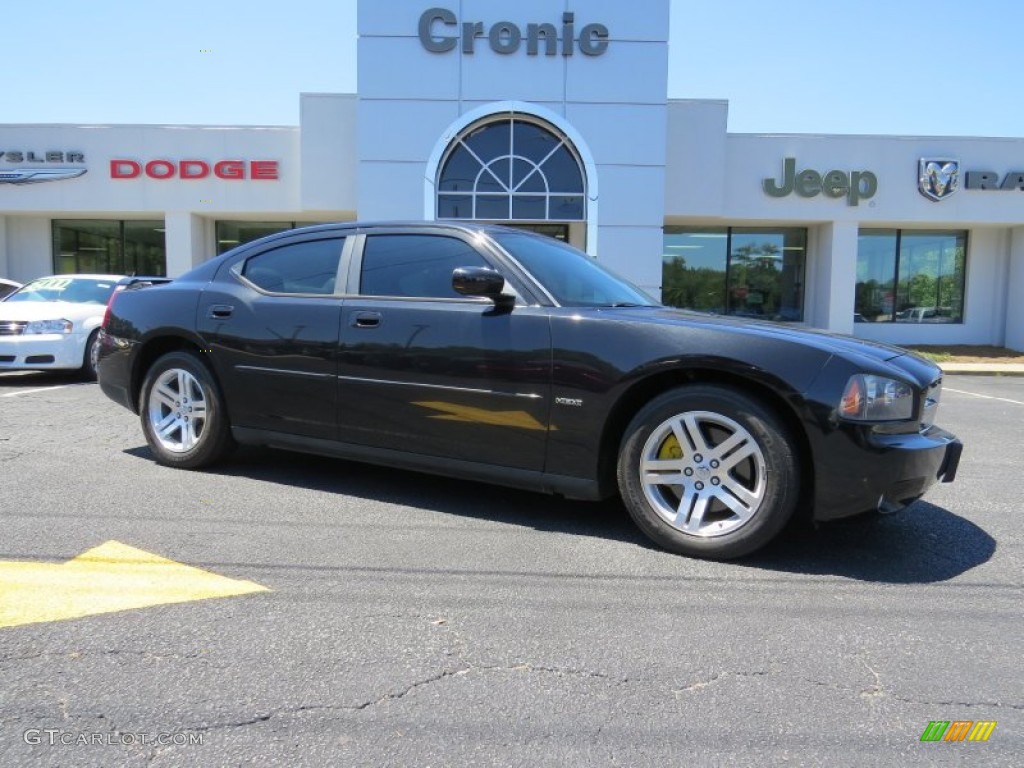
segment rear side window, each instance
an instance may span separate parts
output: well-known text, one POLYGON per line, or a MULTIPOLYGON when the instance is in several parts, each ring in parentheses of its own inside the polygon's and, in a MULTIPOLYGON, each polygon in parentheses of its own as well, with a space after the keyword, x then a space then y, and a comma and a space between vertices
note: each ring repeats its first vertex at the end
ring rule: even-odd
POLYGON ((384 234, 367 236, 362 259, 360 290, 361 295, 436 298, 466 298, 452 290, 452 272, 459 267, 488 266, 486 260, 467 243, 459 239, 440 235, 384 234))
POLYGON ((321 295, 334 293, 339 262, 345 238, 333 238, 293 243, 260 253, 246 261, 242 270, 243 277, 265 291, 275 293, 321 295))

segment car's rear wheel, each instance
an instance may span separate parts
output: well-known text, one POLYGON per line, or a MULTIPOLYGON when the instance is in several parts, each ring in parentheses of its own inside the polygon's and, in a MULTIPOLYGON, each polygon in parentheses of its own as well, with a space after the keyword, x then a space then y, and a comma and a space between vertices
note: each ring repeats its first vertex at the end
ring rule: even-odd
POLYGON ((777 415, 749 395, 724 386, 692 385, 665 392, 639 411, 626 430, 619 454, 618 483, 625 505, 638 526, 657 543, 674 552, 694 556, 722 559, 739 557, 762 547, 784 527, 796 507, 799 489, 799 468, 792 440, 777 415))
POLYGON ((140 416, 147 441, 157 461, 162 464, 184 468, 200 468, 215 463, 228 452, 232 444, 229 426, 219 389, 211 373, 193 354, 186 352, 172 352, 160 357, 148 370, 143 382, 140 401, 140 416))

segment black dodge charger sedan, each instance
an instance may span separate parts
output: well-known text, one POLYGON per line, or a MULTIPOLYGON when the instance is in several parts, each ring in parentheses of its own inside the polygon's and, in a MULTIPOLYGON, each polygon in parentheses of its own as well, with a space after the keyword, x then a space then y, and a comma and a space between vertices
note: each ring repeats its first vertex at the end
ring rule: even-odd
POLYGON ((591 499, 620 495, 636 524, 660 546, 685 555, 733 559, 763 546, 801 509, 822 521, 870 511, 892 512, 919 498, 933 482, 954 480, 962 443, 934 424, 941 388, 940 369, 905 350, 826 333, 665 308, 584 254, 556 240, 499 226, 433 222, 324 225, 292 230, 238 247, 168 283, 117 292, 108 307, 101 344, 98 381, 108 397, 140 414, 143 432, 158 463, 194 469, 218 462, 236 443, 272 446, 591 499))

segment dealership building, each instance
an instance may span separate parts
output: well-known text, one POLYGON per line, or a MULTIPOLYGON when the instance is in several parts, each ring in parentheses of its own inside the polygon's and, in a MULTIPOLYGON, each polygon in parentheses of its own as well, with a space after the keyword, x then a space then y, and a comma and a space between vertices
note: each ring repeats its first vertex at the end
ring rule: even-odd
POLYGON ((786 321, 901 344, 989 344, 1024 349, 1024 282, 1024 138, 739 134, 727 132, 727 101, 667 99, 669 1, 653 0, 642 6, 608 0, 396 0, 386 3, 361 2, 358 11, 358 94, 301 94, 298 127, 103 125, 0 125, 0 276, 22 281, 55 272, 181 273, 221 252, 265 234, 309 222, 440 218, 508 223, 567 240, 669 304, 720 313, 786 321))

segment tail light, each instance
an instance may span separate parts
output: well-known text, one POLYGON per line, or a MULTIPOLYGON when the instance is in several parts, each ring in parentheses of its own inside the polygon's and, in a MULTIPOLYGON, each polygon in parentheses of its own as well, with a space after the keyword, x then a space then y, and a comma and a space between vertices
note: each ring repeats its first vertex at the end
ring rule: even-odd
POLYGON ((114 302, 117 296, 123 288, 119 286, 114 291, 108 300, 105 311, 101 327, 105 331, 107 330, 114 302))

